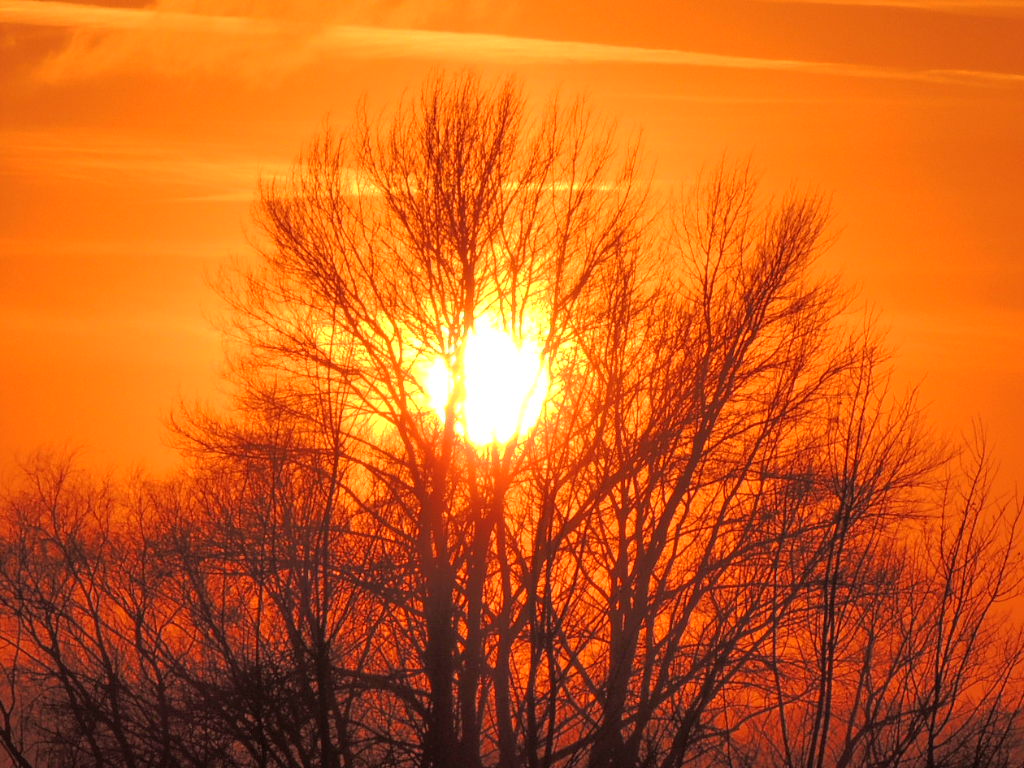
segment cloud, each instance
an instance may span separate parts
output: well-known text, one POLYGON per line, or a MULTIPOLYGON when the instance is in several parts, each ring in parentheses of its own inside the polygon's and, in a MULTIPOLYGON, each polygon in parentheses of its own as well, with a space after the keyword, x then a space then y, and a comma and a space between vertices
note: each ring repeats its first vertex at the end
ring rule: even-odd
POLYGON ((176 11, 156 8, 139 8, 100 6, 61 1, 45 2, 41 0, 1 0, 0 5, 0 19, 10 24, 19 24, 112 32, 140 30, 159 25, 166 29, 180 31, 209 30, 230 33, 255 30, 258 24, 256 20, 239 16, 223 16, 176 11))
POLYGON ((393 58, 416 56, 431 59, 527 63, 534 62, 595 63, 653 65, 766 71, 932 83, 962 83, 1014 85, 1024 83, 1024 74, 968 70, 910 70, 867 65, 739 56, 671 49, 616 45, 575 41, 560 41, 489 34, 347 26, 338 25, 325 31, 324 38, 333 48, 343 50, 350 56, 393 58))
POLYGON ((210 148, 205 152, 132 142, 123 137, 99 137, 87 135, 45 135, 13 131, 0 133, 0 175, 83 180, 98 184, 136 187, 143 184, 182 191, 186 199, 248 201, 253 197, 256 180, 287 176, 290 164, 269 164, 250 157, 225 157, 223 151, 210 148))
POLYGON ((0 22, 65 29, 72 34, 68 45, 44 61, 37 73, 46 81, 81 80, 112 73, 146 72, 177 76, 208 72, 237 79, 255 80, 295 70, 308 61, 306 41, 310 35, 310 24, 297 21, 287 23, 275 18, 191 12, 181 3, 163 3, 151 8, 105 7, 67 2, 40 2, 36 0, 0 0, 0 22))
MULTIPOLYGON (((39 2, 35 0, 0 0, 0 16, 16 23, 62 27, 77 31, 69 46, 44 66, 44 76, 55 79, 81 78, 119 69, 137 69, 142 66, 172 74, 205 69, 243 77, 281 76, 311 62, 337 56, 353 59, 408 59, 460 63, 569 63, 642 65, 728 69, 923 83, 1013 87, 1024 85, 1024 74, 973 70, 916 70, 857 64, 739 56, 672 49, 544 39, 484 33, 444 31, 311 20, 320 4, 304 4, 308 12, 284 18, 268 12, 257 16, 209 15, 176 9, 190 6, 180 2, 155 9, 106 8, 62 2, 39 2)), ((794 0, 798 2, 840 2, 844 0, 794 0)), ((873 0, 845 0, 852 3, 873 0)))
POLYGON ((756 0, 757 2, 779 4, 822 5, 857 7, 910 9, 934 12, 961 13, 974 15, 995 14, 1024 14, 1024 2, 1020 0, 756 0))

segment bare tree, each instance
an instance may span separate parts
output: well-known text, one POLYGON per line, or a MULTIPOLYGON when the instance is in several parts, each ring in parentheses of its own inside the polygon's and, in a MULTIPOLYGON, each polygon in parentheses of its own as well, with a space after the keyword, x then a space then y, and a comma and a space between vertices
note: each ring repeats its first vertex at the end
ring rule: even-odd
MULTIPOLYGON (((31 740, 15 746, 9 737, 3 743, 15 764, 180 765, 179 750, 188 733, 179 727, 186 717, 175 681, 167 675, 166 661, 177 651, 173 637, 174 602, 162 589, 165 576, 148 527, 157 515, 146 486, 136 479, 117 486, 88 480, 66 459, 39 459, 27 468, 24 488, 5 499, 0 578, 0 608, 6 630, 4 656, 8 678, 16 682, 18 698, 32 698, 15 711, 31 740)), ((8 724, 13 713, 6 708, 8 724)))
POLYGON ((636 148, 624 149, 578 105, 531 112, 513 83, 489 87, 466 76, 436 79, 379 120, 363 114, 346 133, 326 132, 303 154, 291 178, 261 187, 259 260, 226 285, 233 312, 235 402, 229 412, 185 414, 176 426, 189 466, 173 483, 71 490, 61 469, 6 503, 0 595, 11 694, 0 709, 0 740, 15 763, 114 765, 583 767, 1002 765, 1019 734, 1021 639, 997 614, 1017 580, 1016 516, 984 496, 984 472, 948 464, 913 402, 892 393, 880 345, 870 331, 850 332, 836 282, 818 277, 813 264, 828 240, 828 207, 814 196, 762 199, 749 169, 724 167, 704 175, 681 200, 659 200, 643 181, 636 148), (546 397, 537 421, 499 439, 475 440, 469 432, 470 349, 485 323, 539 352, 546 397), (29 734, 17 724, 43 708, 54 724, 29 734), (449 377, 440 404, 427 379, 438 363, 449 377), (941 471, 950 472, 945 495, 933 500, 941 471))

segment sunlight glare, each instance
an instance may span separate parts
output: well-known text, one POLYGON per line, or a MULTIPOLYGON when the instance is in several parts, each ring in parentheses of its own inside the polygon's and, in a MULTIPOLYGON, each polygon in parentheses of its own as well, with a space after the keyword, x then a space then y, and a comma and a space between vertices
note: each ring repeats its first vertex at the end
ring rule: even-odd
MULTIPOLYGON (((538 346, 528 341, 519 344, 507 333, 489 322, 480 320, 467 338, 464 352, 465 384, 465 402, 456 405, 460 430, 473 445, 482 446, 507 443, 514 437, 532 428, 540 416, 548 389, 548 375, 538 346)), ((430 366, 425 377, 424 385, 432 409, 443 421, 447 404, 452 393, 453 379, 445 358, 436 358, 430 366)))

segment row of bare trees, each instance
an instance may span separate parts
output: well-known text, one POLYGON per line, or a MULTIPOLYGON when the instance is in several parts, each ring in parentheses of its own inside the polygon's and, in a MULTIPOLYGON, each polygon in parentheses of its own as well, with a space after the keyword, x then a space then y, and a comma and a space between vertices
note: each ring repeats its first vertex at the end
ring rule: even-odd
POLYGON ((1024 635, 1012 616, 1021 574, 1016 536, 1022 508, 991 499, 983 446, 954 451, 927 433, 912 397, 892 392, 882 349, 870 331, 854 330, 836 285, 814 271, 828 222, 822 201, 799 195, 765 203, 748 171, 723 168, 704 177, 680 203, 664 204, 640 180, 635 150, 624 151, 577 106, 532 113, 511 83, 489 88, 462 76, 436 80, 390 115, 314 143, 288 181, 265 185, 260 198, 261 258, 232 284, 235 403, 230 413, 186 413, 176 425, 188 466, 174 481, 97 483, 60 461, 39 462, 4 499, 0 556, 0 653, 7 684, 0 699, 0 742, 14 765, 565 767, 593 768, 927 766, 995 768, 1020 761, 1024 635), (460 428, 466 339, 483 316, 540 345, 552 386, 538 424, 506 444, 473 446, 460 428), (425 406, 423 365, 447 359, 455 380, 443 417, 425 406))

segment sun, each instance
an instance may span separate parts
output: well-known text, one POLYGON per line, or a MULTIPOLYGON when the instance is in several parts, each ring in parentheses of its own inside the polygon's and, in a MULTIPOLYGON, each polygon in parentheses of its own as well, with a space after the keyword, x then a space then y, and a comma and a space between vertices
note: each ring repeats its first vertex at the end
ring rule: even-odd
MULTIPOLYGON (((479 318, 466 340, 463 358, 465 394, 461 402, 455 403, 459 431, 475 446, 503 445, 532 428, 540 416, 548 390, 549 378, 539 346, 527 340, 518 343, 496 323, 485 318, 479 318)), ((454 379, 446 358, 438 357, 429 366, 423 383, 432 409, 443 421, 452 392, 454 379)))

